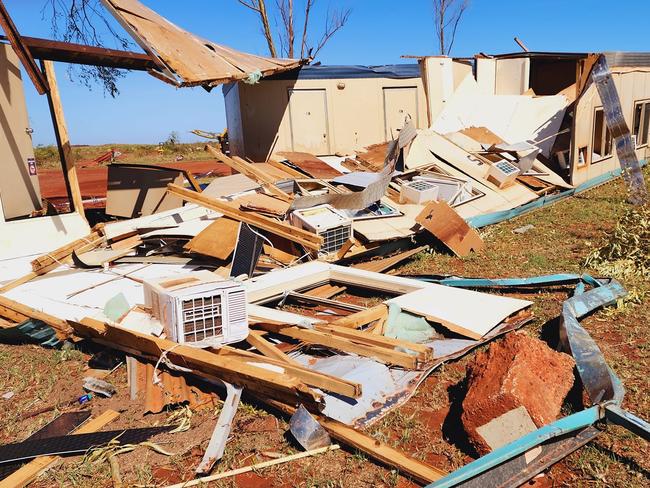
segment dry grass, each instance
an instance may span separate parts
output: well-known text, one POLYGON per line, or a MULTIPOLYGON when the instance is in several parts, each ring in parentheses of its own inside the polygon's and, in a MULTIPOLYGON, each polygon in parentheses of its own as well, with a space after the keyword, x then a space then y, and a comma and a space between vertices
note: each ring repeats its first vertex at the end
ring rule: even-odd
MULTIPOLYGON (((205 150, 205 143, 198 142, 196 143, 162 143, 158 145, 152 144, 111 144, 92 146, 72 146, 74 160, 83 165, 112 150, 123 153, 115 160, 122 163, 156 164, 176 162, 180 157, 184 161, 209 160, 214 158, 205 150)), ((39 168, 61 168, 57 146, 38 146, 33 149, 39 168)))

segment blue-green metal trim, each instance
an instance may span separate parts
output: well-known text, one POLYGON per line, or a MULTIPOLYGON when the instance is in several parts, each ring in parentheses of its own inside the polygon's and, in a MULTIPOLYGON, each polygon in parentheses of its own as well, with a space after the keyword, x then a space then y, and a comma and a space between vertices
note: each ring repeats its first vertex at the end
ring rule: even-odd
POLYGON ((599 287, 605 285, 609 280, 600 281, 587 274, 552 274, 525 278, 501 278, 497 279, 477 278, 450 277, 433 275, 408 275, 407 277, 416 279, 432 283, 440 284, 452 287, 469 288, 525 288, 532 287, 536 288, 575 285, 583 290, 585 284, 595 287, 599 287))
POLYGON ((42 346, 52 348, 60 348, 63 344, 57 337, 53 328, 41 321, 32 319, 28 319, 23 322, 7 328, 0 328, 0 341, 15 343, 36 343, 42 346))
POLYGON ((456 486, 517 456, 539 445, 548 440, 586 427, 594 424, 602 417, 600 406, 595 406, 563 418, 526 435, 462 467, 439 480, 427 486, 427 488, 444 488, 456 486))
MULTIPOLYGON (((593 178, 573 188, 555 194, 543 196, 533 201, 515 208, 472 217, 466 219, 467 223, 473 227, 478 228, 502 222, 524 214, 580 193, 607 182, 621 175, 621 168, 618 168, 593 178)), ((645 166, 648 162, 648 159, 640 161, 641 166, 645 166)))

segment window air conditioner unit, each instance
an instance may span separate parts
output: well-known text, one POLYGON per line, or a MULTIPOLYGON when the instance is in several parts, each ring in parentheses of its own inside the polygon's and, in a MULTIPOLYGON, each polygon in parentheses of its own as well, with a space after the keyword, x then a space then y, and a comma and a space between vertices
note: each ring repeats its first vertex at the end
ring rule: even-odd
POLYGON ((404 203, 413 203, 418 204, 435 200, 437 201, 439 193, 439 186, 432 182, 421 179, 406 182, 400 186, 400 201, 404 203))
POLYGON ((333 254, 339 251, 346 242, 353 237, 352 219, 338 210, 327 204, 322 204, 311 208, 296 210, 292 212, 290 219, 292 225, 311 232, 323 237, 323 244, 320 252, 327 255, 333 254))
POLYGON ((208 271, 200 271, 180 275, 146 280, 143 286, 146 306, 151 308, 153 316, 161 322, 168 338, 181 344, 201 342, 216 345, 232 343, 244 340, 248 335, 247 305, 245 288, 240 284, 231 280, 225 280, 208 271))
POLYGON ((496 185, 500 188, 503 188, 513 184, 516 178, 521 172, 518 167, 508 161, 502 160, 491 165, 487 175, 488 180, 496 185))

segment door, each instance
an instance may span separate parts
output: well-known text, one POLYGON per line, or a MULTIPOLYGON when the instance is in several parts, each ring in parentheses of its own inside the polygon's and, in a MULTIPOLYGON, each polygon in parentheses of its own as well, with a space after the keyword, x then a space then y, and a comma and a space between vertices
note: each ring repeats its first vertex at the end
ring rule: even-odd
POLYGON ((10 219, 30 215, 33 211, 41 209, 41 202, 40 191, 30 132, 22 81, 20 74, 20 65, 16 55, 8 44, 0 44, 0 175, 0 201, 2 205, 2 211, 0 215, 4 215, 4 219, 10 219))
POLYGON ((328 129, 326 89, 289 89, 289 105, 292 145, 292 150, 298 152, 306 152, 316 155, 330 155, 330 146, 328 129))
POLYGON ((406 115, 410 115, 417 127, 418 119, 418 110, 417 87, 392 87, 390 88, 383 88, 384 107, 385 117, 385 136, 387 142, 397 137, 399 131, 403 127, 406 115))

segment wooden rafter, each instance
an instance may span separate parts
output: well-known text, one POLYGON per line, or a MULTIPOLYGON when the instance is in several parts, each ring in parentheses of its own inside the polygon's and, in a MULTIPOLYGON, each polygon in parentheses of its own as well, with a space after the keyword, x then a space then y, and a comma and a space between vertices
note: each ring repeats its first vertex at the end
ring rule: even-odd
POLYGON ((21 37, 2 1, 0 0, 0 25, 3 29, 13 48, 28 74, 39 94, 43 95, 49 91, 48 83, 44 75, 36 63, 29 49, 21 37))

